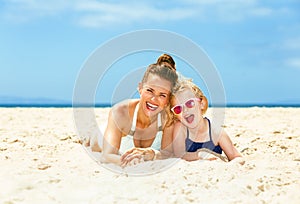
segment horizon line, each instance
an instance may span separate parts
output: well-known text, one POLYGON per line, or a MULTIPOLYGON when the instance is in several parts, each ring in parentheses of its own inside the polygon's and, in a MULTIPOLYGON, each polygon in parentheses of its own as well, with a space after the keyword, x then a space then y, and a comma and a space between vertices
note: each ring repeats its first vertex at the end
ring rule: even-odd
MULTIPOLYGON (((94 107, 95 108, 100 108, 111 107, 115 104, 107 103, 97 103, 93 104, 89 103, 77 103, 75 104, 67 102, 65 103, 1 103, 0 101, 0 107, 2 108, 6 108, 29 107, 27 108, 34 107, 38 107, 45 108, 49 107, 66 108, 79 108, 83 107, 84 108, 90 108, 94 107)), ((266 103, 244 103, 240 102, 242 103, 236 103, 216 104, 209 104, 209 107, 212 108, 217 107, 215 108, 222 107, 300 107, 300 103, 272 103, 274 102, 266 103)))

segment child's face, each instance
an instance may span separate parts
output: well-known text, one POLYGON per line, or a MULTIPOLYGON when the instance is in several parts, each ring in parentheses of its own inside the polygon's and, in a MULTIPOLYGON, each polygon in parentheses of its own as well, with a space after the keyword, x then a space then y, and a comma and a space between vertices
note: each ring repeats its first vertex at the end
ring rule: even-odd
POLYGON ((182 91, 175 94, 175 100, 173 100, 171 105, 173 113, 176 115, 181 122, 182 123, 189 128, 194 128, 199 124, 200 118, 201 116, 202 118, 202 114, 200 106, 200 99, 196 98, 195 94, 190 90, 186 89, 182 91))
POLYGON ((150 74, 147 80, 147 81, 139 86, 139 90, 141 98, 140 99, 140 105, 142 105, 142 107, 146 115, 151 116, 158 114, 160 112, 168 105, 169 101, 171 86, 171 82, 156 75, 150 74))

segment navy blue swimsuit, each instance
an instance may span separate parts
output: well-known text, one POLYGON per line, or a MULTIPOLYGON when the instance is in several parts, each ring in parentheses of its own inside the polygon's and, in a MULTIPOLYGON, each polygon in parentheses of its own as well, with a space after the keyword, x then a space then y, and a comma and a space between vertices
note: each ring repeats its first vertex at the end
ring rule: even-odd
POLYGON ((189 137, 189 131, 187 127, 187 137, 185 141, 186 149, 187 152, 195 152, 199 149, 204 148, 206 148, 215 152, 219 154, 222 154, 222 149, 219 145, 215 146, 212 140, 211 131, 211 127, 210 120, 208 118, 204 118, 208 120, 209 128, 209 132, 210 140, 206 142, 196 142, 192 141, 189 137))

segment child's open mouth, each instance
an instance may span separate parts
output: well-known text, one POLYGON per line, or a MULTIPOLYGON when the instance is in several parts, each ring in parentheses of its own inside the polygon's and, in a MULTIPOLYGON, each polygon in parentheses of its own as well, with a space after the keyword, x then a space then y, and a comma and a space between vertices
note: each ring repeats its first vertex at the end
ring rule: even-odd
POLYGON ((185 119, 189 124, 193 122, 194 120, 194 114, 192 114, 187 116, 186 115, 185 119))

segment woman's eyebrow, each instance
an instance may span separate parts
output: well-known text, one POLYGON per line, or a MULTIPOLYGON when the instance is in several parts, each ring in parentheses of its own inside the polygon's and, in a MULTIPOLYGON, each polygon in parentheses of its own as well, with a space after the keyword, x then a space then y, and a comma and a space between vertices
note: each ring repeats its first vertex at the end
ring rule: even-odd
POLYGON ((151 90, 151 91, 155 91, 157 93, 161 95, 162 94, 168 95, 169 93, 170 92, 166 90, 164 93, 164 91, 160 91, 156 89, 151 87, 152 86, 145 85, 144 87, 151 90))
POLYGON ((151 89, 153 90, 153 88, 147 85, 144 85, 144 88, 151 89))
POLYGON ((168 92, 159 92, 160 95, 168 95, 170 93, 168 92))

